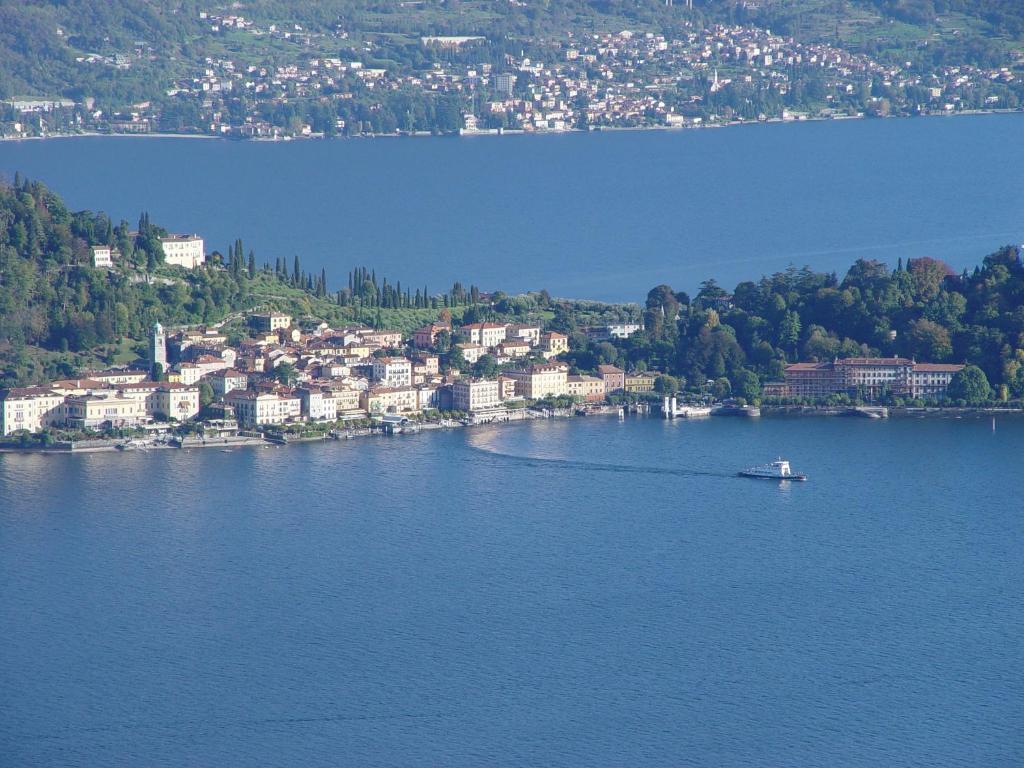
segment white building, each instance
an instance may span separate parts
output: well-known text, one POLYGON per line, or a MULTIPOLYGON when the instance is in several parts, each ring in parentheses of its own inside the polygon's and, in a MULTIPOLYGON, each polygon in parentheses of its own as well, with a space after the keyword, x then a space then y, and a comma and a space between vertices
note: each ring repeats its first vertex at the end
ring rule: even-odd
POLYGON ((383 357, 374 359, 373 366, 373 380, 385 386, 394 388, 399 387, 407 387, 412 385, 412 362, 405 357, 383 357))
POLYGON ((321 421, 337 421, 338 404, 333 391, 328 388, 310 387, 304 387, 296 390, 301 403, 301 414, 306 420, 321 421))
POLYGON ((271 424, 281 424, 301 417, 301 402, 299 398, 279 395, 277 394, 235 390, 226 396, 225 403, 233 407, 239 424, 244 427, 252 427, 271 424))
POLYGON ((453 384, 452 392, 453 396, 453 406, 456 411, 472 412, 496 408, 502 405, 498 380, 478 380, 474 381, 461 379, 453 384))
POLYGON ((204 240, 197 235, 181 235, 175 234, 160 239, 165 257, 165 263, 190 269, 194 269, 205 262, 204 240))
POLYGON ((63 420, 64 395, 53 391, 46 387, 27 387, 4 390, 0 395, 0 435, 5 436, 21 430, 36 433, 48 427, 60 424, 63 420))
POLYGON ((94 268, 111 268, 113 265, 113 255, 112 248, 108 246, 93 246, 91 249, 94 268))

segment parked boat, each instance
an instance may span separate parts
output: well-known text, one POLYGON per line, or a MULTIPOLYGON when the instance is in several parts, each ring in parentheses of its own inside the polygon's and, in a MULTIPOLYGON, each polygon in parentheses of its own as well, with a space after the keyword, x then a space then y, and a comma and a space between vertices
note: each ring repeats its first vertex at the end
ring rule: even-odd
POLYGON ((789 461, 780 458, 769 463, 748 468, 739 472, 739 476, 758 479, 803 481, 807 481, 807 476, 803 474, 794 474, 791 469, 789 461))

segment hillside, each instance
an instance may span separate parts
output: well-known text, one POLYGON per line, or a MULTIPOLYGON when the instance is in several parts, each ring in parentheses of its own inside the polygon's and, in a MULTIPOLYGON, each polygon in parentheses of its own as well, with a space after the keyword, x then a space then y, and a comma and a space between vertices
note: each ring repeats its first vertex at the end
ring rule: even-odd
POLYGON ((0 183, 0 387, 26 384, 69 375, 97 365, 126 364, 145 354, 145 341, 155 321, 165 325, 220 324, 230 333, 244 335, 242 312, 255 309, 284 311, 299 319, 313 319, 339 326, 354 323, 409 332, 447 311, 456 322, 503 318, 511 322, 546 321, 569 315, 580 322, 608 322, 639 317, 638 306, 554 300, 544 292, 517 296, 496 293, 484 298, 476 286, 456 283, 446 291, 428 293, 428 287, 405 288, 365 267, 351 270, 345 287, 337 288, 322 269, 318 275, 304 271, 298 258, 257 264, 256 255, 239 241, 229 244, 225 254, 213 249, 205 265, 193 270, 164 265, 159 237, 167 233, 143 213, 134 231, 127 221, 113 222, 103 213, 69 211, 61 198, 40 182, 16 178, 13 184, 0 183), (118 250, 114 269, 93 269, 90 246, 107 245, 118 250))
MULTIPOLYGON (((683 0, 669 6, 662 0, 579 0, 496 3, 485 0, 394 2, 363 0, 328 0, 316 3, 263 0, 237 4, 183 0, 66 0, 0 0, 0 100, 69 99, 79 107, 55 112, 42 124, 15 109, 0 107, 0 135, 15 123, 29 125, 29 135, 82 130, 211 132, 227 135, 301 135, 303 126, 318 134, 412 131, 450 132, 462 127, 462 111, 475 110, 486 121, 491 114, 469 95, 483 66, 498 71, 526 60, 550 62, 565 58, 564 42, 596 33, 655 32, 673 41, 715 24, 742 25, 752 31, 769 29, 803 45, 822 44, 905 72, 907 83, 940 86, 944 68, 967 66, 985 69, 970 87, 985 90, 977 100, 961 90, 949 93, 969 107, 1017 108, 1022 100, 1015 89, 990 91, 987 84, 1002 67, 1020 67, 1024 35, 1024 4, 1009 0, 771 0, 748 4, 727 0, 696 0, 691 11, 683 0), (343 68, 326 75, 310 62, 356 62, 365 72, 387 72, 386 89, 343 68), (455 79, 430 87, 420 87, 439 65, 455 79), (469 36, 470 43, 423 43, 428 36, 469 36)), ((779 115, 782 109, 819 109, 825 104, 823 86, 809 73, 795 72, 785 100, 766 98, 755 88, 735 94, 736 104, 755 102, 767 115, 779 115)), ((680 105, 708 99, 701 87, 710 65, 670 62, 654 66, 644 56, 635 72, 650 84, 664 82, 663 75, 698 83, 683 87, 677 98, 680 105)), ((891 87, 886 77, 872 77, 874 96, 888 99, 894 111, 928 106, 928 98, 891 87)), ((855 98, 849 109, 871 110, 869 101, 855 98)), ((832 108, 840 107, 847 82, 834 94, 832 108)), ((723 105, 711 104, 698 114, 709 116, 723 105)), ((858 91, 869 70, 852 80, 858 91)), ((507 120, 496 120, 491 127, 510 127, 507 120)), ((727 59, 709 63, 727 68, 727 59)))

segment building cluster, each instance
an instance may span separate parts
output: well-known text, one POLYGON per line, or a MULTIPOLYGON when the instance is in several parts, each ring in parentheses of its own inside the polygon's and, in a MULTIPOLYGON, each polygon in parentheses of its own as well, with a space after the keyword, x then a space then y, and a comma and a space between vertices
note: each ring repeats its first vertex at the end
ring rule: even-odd
MULTIPOLYGON (((410 335, 358 325, 332 329, 325 323, 300 328, 288 314, 262 311, 248 315, 249 337, 232 344, 222 328, 184 328, 168 332, 156 323, 149 344, 149 371, 116 370, 90 373, 71 381, 54 381, 45 386, 5 390, 0 395, 0 433, 37 432, 50 427, 94 430, 156 426, 195 419, 201 412, 201 393, 205 393, 203 417, 244 429, 304 422, 337 422, 393 414, 412 415, 431 410, 490 415, 527 400, 569 397, 581 403, 603 401, 612 391, 651 392, 656 373, 628 374, 613 366, 602 366, 597 376, 570 375, 568 366, 556 358, 568 349, 568 337, 556 332, 543 332, 539 325, 480 322, 455 328, 441 323, 428 324, 410 335), (442 336, 470 362, 490 354, 503 368, 487 377, 463 376, 456 370, 442 372, 436 348, 442 336)), ((589 331, 607 338, 626 333, 631 325, 616 324, 589 331)))
MULTIPOLYGON (((273 41, 290 54, 273 62, 210 56, 166 90, 164 101, 140 102, 117 114, 105 114, 92 106, 40 101, 10 101, 17 125, 4 124, 0 130, 24 135, 55 130, 107 128, 119 132, 142 133, 157 129, 268 139, 317 136, 330 132, 366 133, 383 129, 368 122, 347 126, 337 106, 358 99, 371 113, 382 108, 391 92, 455 95, 463 103, 463 131, 559 131, 591 126, 682 126, 733 119, 787 119, 848 114, 850 103, 880 115, 893 108, 885 94, 913 94, 912 111, 945 113, 973 109, 1019 107, 1021 61, 1004 66, 942 65, 923 72, 910 64, 882 64, 869 57, 822 42, 802 42, 747 25, 684 26, 674 37, 648 32, 569 34, 558 40, 530 40, 530 55, 508 55, 503 63, 472 62, 473 47, 487 42, 482 36, 421 37, 426 64, 418 68, 405 65, 386 68, 367 66, 360 58, 387 60, 387 51, 371 40, 345 46, 346 56, 323 56, 323 50, 339 50, 348 33, 340 29, 313 32, 296 25, 259 25, 240 15, 201 14, 209 35, 241 34, 273 41), (747 102, 751 93, 769 94, 759 114, 740 115, 727 97, 741 87, 747 102), (311 121, 293 108, 299 100, 328 107, 329 123, 311 121), (187 123, 175 124, 163 114, 176 103, 189 105, 187 123), (809 76, 818 81, 819 93, 804 93, 809 76), (273 113, 291 115, 287 120, 274 120, 273 113), (57 116, 74 113, 71 123, 57 116), (804 107, 814 102, 814 116, 804 107)), ((97 61, 124 68, 145 52, 141 49, 120 56, 81 59, 81 66, 93 66, 97 61)), ((397 131, 434 130, 440 126, 413 126, 397 115, 397 131)))
POLYGON ((823 362, 804 362, 792 364, 785 368, 785 382, 764 384, 764 395, 769 396, 819 399, 835 394, 848 394, 872 401, 887 393, 895 396, 926 399, 942 399, 953 378, 965 366, 957 364, 918 363, 911 359, 898 357, 884 358, 857 357, 823 362))

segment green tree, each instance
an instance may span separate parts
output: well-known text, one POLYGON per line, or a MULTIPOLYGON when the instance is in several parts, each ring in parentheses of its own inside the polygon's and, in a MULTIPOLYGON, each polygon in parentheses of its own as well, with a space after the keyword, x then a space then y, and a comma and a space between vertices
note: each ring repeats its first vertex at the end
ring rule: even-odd
POLYGON ((212 387, 207 381, 204 380, 200 382, 199 389, 199 397, 200 407, 204 408, 214 401, 214 393, 212 387))
POLYGON ((973 365, 967 365, 954 376, 947 389, 947 396, 953 400, 964 401, 967 405, 976 406, 988 402, 992 396, 992 390, 987 377, 981 369, 973 365))

